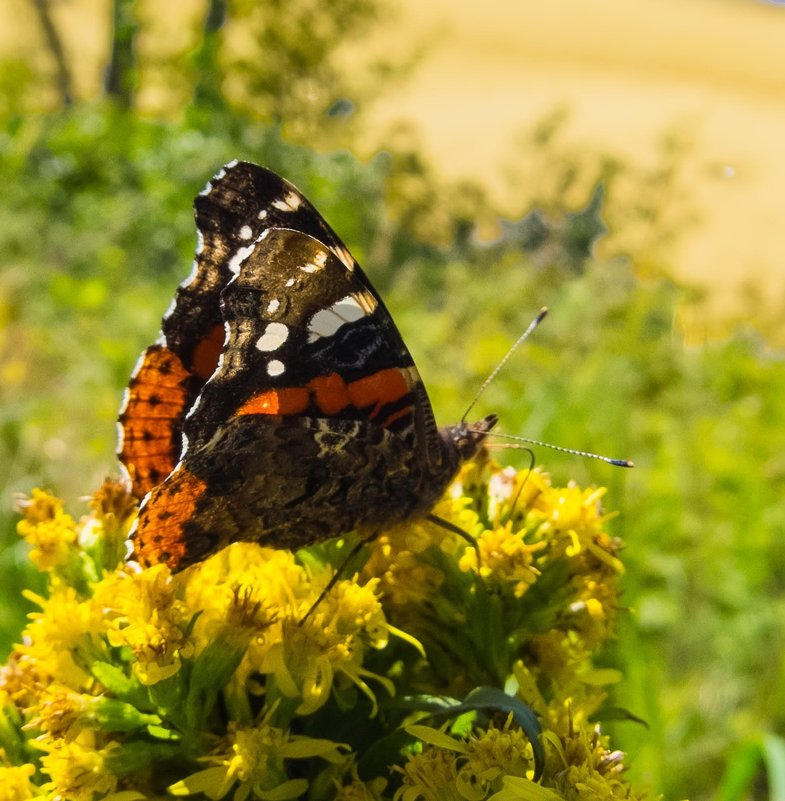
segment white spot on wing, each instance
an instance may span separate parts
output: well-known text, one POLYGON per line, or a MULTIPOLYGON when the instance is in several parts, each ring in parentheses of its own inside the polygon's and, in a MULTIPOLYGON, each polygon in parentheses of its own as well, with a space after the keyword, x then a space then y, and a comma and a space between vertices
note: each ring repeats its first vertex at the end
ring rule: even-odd
POLYGON ((277 311, 280 306, 280 301, 277 299, 273 299, 269 301, 267 306, 266 313, 272 315, 277 311))
POLYGON ((239 232, 239 238, 243 240, 250 240, 253 235, 253 231, 249 225, 243 225, 239 232))
POLYGON ((291 278, 286 281, 285 285, 288 289, 288 287, 292 287, 295 283, 295 278, 291 278))
POLYGON ((350 295, 339 300, 327 309, 323 309, 315 313, 311 318, 308 324, 309 337, 308 341, 313 342, 320 338, 332 336, 345 324, 356 321, 367 315, 370 311, 367 307, 367 299, 362 296, 358 297, 350 295))
POLYGON ((311 262, 307 262, 299 268, 306 273, 314 273, 324 268, 327 262, 328 256, 327 251, 318 251, 311 262))
POLYGON ((355 261, 347 249, 341 245, 340 245, 334 249, 336 254, 349 271, 354 271, 355 265, 355 261))
POLYGON ((238 275, 242 262, 255 250, 255 243, 253 244, 239 248, 228 263, 229 270, 238 275))
POLYGON ((268 211, 265 209, 263 209, 259 211, 257 216, 259 220, 264 220, 268 215, 268 211))
POLYGON ((289 335, 289 330, 287 326, 279 322, 272 322, 267 325, 264 333, 256 342, 257 349, 263 352, 268 352, 275 351, 285 343, 289 335))
POLYGON ((281 211, 288 212, 296 211, 300 206, 302 201, 300 197, 292 192, 288 192, 283 198, 273 201, 271 205, 275 208, 281 211))
POLYGON ((267 366, 267 372, 269 376, 273 377, 281 375, 285 370, 285 365, 279 360, 274 359, 269 362, 267 366))
POLYGON ((197 240, 196 255, 201 254, 204 249, 204 237, 202 232, 197 226, 197 240))

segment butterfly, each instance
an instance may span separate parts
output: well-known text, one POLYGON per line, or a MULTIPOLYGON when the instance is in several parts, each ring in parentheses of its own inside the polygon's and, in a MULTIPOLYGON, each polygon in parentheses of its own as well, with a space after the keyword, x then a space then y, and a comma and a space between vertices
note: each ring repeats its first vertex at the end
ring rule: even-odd
POLYGON ((159 340, 143 352, 129 382, 119 419, 119 454, 136 496, 143 499, 132 535, 133 558, 144 566, 163 562, 178 572, 235 541, 253 541, 269 547, 296 549, 353 531, 369 538, 386 526, 428 515, 464 462, 475 456, 498 419, 493 414, 474 422, 438 427, 425 388, 411 356, 384 303, 346 247, 312 205, 294 186, 268 169, 246 162, 232 162, 220 171, 194 201, 198 241, 192 273, 179 287, 165 316, 159 340))

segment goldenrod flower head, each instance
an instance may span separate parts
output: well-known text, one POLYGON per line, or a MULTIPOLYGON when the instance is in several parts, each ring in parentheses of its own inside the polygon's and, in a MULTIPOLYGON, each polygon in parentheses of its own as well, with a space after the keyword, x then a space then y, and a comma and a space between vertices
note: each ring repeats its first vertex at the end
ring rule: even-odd
POLYGON ((41 612, 34 612, 29 615, 31 621, 26 629, 22 644, 16 647, 18 654, 39 674, 55 677, 74 687, 84 688, 90 684, 88 665, 94 656, 95 640, 104 630, 104 622, 100 612, 87 601, 81 601, 73 587, 57 586, 47 599, 26 591, 25 596, 41 608, 41 612))
POLYGON ((393 801, 468 801, 457 786, 458 770, 458 757, 452 752, 436 747, 426 747, 421 753, 413 755, 404 766, 395 768, 403 777, 403 782, 393 797, 393 801))
POLYGON ((501 776, 508 774, 519 776, 533 776, 534 763, 530 741, 521 729, 513 726, 512 714, 508 716, 502 728, 490 724, 486 730, 472 733, 467 742, 462 771, 472 777, 472 783, 487 788, 501 776))
POLYGON ((70 742, 58 739, 47 739, 36 743, 45 752, 41 759, 41 769, 51 779, 41 787, 52 801, 94 801, 97 794, 103 799, 117 790, 118 780, 110 768, 109 757, 112 751, 117 753, 119 746, 114 744, 108 749, 97 749, 90 743, 84 744, 79 741, 70 742))
POLYGON ((77 538, 76 526, 72 517, 63 511, 63 505, 61 501, 46 491, 34 489, 30 498, 19 501, 18 506, 24 516, 17 526, 18 533, 31 545, 30 559, 40 571, 52 571, 67 564, 71 558, 73 546, 77 538))
POLYGON ((382 648, 386 645, 390 630, 374 590, 375 582, 360 586, 351 581, 340 581, 304 622, 301 617, 309 610, 317 594, 296 610, 297 616, 283 619, 280 630, 280 639, 272 644, 259 667, 260 672, 274 675, 278 687, 285 696, 300 699, 296 714, 305 715, 312 714, 326 702, 336 677, 343 675, 371 700, 374 715, 376 708, 376 696, 364 679, 371 678, 382 684, 392 695, 392 682, 362 667, 366 647, 382 648))
POLYGON ((618 573, 623 573, 623 566, 615 556, 616 547, 612 539, 604 530, 603 525, 610 518, 603 514, 600 501, 605 493, 605 488, 591 489, 582 489, 571 483, 568 487, 556 489, 547 486, 537 498, 531 511, 531 519, 541 523, 542 532, 548 536, 552 548, 563 551, 567 557, 576 557, 587 552, 618 573))
POLYGON ((31 780, 36 770, 34 765, 28 763, 18 766, 4 765, 0 767, 0 801, 29 801, 39 795, 37 789, 31 780))
POLYGON ((107 478, 89 500, 91 514, 89 519, 82 522, 82 540, 90 530, 95 559, 98 563, 97 577, 103 569, 112 569, 124 560, 126 552, 126 543, 131 526, 135 519, 137 502, 131 494, 127 482, 107 478))
POLYGON ((54 681, 43 689, 34 707, 28 708, 34 715, 27 727, 47 734, 53 739, 72 740, 78 733, 78 724, 85 714, 91 698, 54 681))
MULTIPOLYGON (((526 544, 520 534, 512 531, 512 524, 509 522, 493 530, 487 530, 483 532, 478 542, 480 558, 480 574, 497 582, 510 585, 515 598, 521 598, 528 588, 536 582, 539 572, 534 563, 536 553, 543 548, 542 543, 526 544)), ((459 563, 462 570, 477 570, 477 551, 467 548, 459 563)))
POLYGON ((308 789, 308 782, 302 778, 288 779, 285 760, 319 758, 335 764, 345 760, 339 751, 346 747, 328 740, 297 736, 263 721, 257 725, 245 727, 230 726, 222 750, 205 757, 204 761, 214 763, 214 767, 197 772, 168 788, 173 795, 186 795, 201 793, 212 799, 221 799, 238 784, 233 796, 236 801, 243 801, 250 796, 265 801, 283 801, 299 797, 308 789))
POLYGON ((618 610, 619 545, 608 533, 599 490, 553 487, 548 476, 538 471, 515 472, 482 460, 466 466, 434 512, 452 531, 425 520, 382 531, 363 551, 359 576, 342 575, 324 592, 352 544, 323 543, 297 554, 241 542, 174 576, 162 565, 140 570, 124 564, 125 538, 135 514, 124 484, 107 481, 90 500, 90 513, 75 522, 51 494, 35 491, 18 527, 50 582, 42 595, 25 594, 38 605, 7 665, 0 667, 0 746, 8 755, 0 773, 14 793, 56 801, 139 801, 171 794, 235 800, 283 801, 307 796, 345 801, 598 801, 631 793, 621 773, 622 757, 591 724, 615 675, 592 665, 592 651, 613 634, 618 610), (530 719, 534 713, 546 731, 544 758, 530 719), (440 711, 439 728, 416 716, 440 711), (488 689, 499 705, 487 709, 488 689), (476 693, 487 700, 472 707, 476 693))
POLYGON ((304 580, 304 569, 296 564, 292 552, 264 548, 246 543, 236 543, 193 568, 184 578, 183 600, 187 608, 201 611, 193 629, 192 637, 197 653, 218 636, 239 636, 247 642, 254 636, 266 639, 274 634, 269 630, 292 603, 297 586, 304 580))
POLYGON ((585 726, 579 727, 571 726, 569 731, 560 736, 550 731, 546 740, 548 755, 547 760, 554 772, 554 786, 565 799, 580 801, 605 801, 616 798, 640 798, 638 794, 633 793, 624 778, 625 767, 623 761, 624 753, 608 748, 608 738, 601 733, 598 727, 585 726))
POLYGON ((182 652, 187 643, 185 631, 191 615, 186 606, 176 598, 171 575, 165 565, 157 565, 139 573, 115 572, 95 586, 92 606, 102 614, 106 624, 106 638, 111 646, 129 648, 134 656, 133 671, 142 684, 154 684, 173 675, 180 668, 182 652))

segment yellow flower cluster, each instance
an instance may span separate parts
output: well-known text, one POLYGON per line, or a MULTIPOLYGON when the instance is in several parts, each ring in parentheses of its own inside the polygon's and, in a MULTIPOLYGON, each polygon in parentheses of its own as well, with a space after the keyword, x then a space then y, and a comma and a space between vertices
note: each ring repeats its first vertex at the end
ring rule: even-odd
POLYGON ((430 522, 399 526, 366 544, 359 576, 343 575, 324 593, 352 542, 317 545, 297 554, 239 542, 175 577, 163 565, 143 570, 125 561, 125 542, 136 508, 121 483, 107 481, 91 500, 90 512, 77 522, 63 511, 61 501, 37 489, 24 505, 18 533, 31 545, 30 560, 50 578, 46 595, 26 594, 38 606, 0 678, 0 801, 39 797, 67 801, 122 801, 169 796, 275 800, 309 798, 346 801, 403 801, 634 798, 622 775, 622 757, 590 721, 616 675, 592 668, 592 652, 613 633, 617 612, 618 544, 607 532, 600 491, 553 487, 545 473, 519 473, 484 462, 466 466, 434 514, 467 534, 465 539, 430 522))

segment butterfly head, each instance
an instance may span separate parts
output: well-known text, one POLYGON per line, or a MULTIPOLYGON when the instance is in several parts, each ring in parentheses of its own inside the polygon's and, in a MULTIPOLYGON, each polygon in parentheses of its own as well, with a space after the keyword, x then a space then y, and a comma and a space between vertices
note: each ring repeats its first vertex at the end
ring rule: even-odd
POLYGON ((476 456, 488 434, 498 421, 498 417, 492 414, 472 423, 467 423, 464 419, 456 424, 448 426, 441 430, 441 434, 450 450, 458 455, 460 462, 469 460, 476 456))

